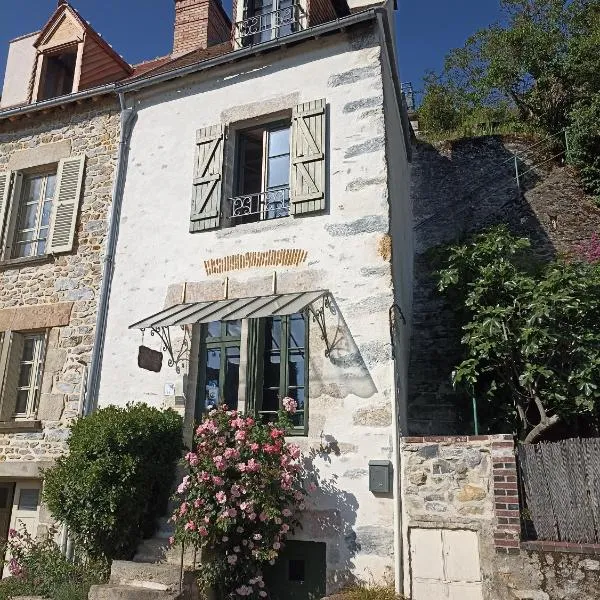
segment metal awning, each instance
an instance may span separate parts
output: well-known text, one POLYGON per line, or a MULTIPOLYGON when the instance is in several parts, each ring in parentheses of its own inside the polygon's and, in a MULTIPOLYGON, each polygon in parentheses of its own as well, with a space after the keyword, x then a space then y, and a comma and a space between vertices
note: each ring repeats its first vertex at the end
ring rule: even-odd
POLYGON ((283 316, 298 313, 319 299, 328 296, 329 292, 325 290, 294 293, 200 302, 182 303, 168 308, 129 326, 130 329, 156 329, 174 326, 180 326, 217 321, 227 321, 275 316, 283 316))

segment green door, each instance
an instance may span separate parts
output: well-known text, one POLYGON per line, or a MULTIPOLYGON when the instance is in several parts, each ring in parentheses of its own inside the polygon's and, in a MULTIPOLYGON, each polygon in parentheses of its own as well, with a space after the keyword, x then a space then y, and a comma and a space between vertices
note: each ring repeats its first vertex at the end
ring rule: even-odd
POLYGON ((265 573, 265 578, 272 600, 318 600, 326 596, 326 544, 317 542, 288 541, 281 553, 277 563, 265 573))

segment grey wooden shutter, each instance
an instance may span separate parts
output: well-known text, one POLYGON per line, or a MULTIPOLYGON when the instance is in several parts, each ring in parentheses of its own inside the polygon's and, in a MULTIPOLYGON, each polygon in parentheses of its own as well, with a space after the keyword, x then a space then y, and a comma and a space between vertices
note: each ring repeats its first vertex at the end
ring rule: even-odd
POLYGON ((219 227, 221 207, 224 136, 224 127, 219 124, 197 130, 196 138, 196 147, 194 169, 193 191, 190 222, 190 231, 194 232, 212 229, 219 227))
POLYGON ((69 252, 73 246, 76 223, 83 180, 85 156, 77 156, 61 160, 58 167, 56 193, 47 246, 47 253, 69 252))
POLYGON ((292 120, 291 153, 291 171, 290 194, 292 213, 296 215, 319 211, 325 209, 325 189, 326 107, 326 103, 324 99, 299 104, 293 109, 292 120))
POLYGON ((8 208, 10 201, 10 193, 11 171, 0 172, 0 244, 4 238, 5 232, 5 224, 7 220, 8 208))
POLYGON ((20 371, 20 364, 23 353, 24 338, 21 334, 10 331, 5 331, 2 337, 2 342, 0 352, 0 421, 9 421, 12 419, 16 405, 20 371))

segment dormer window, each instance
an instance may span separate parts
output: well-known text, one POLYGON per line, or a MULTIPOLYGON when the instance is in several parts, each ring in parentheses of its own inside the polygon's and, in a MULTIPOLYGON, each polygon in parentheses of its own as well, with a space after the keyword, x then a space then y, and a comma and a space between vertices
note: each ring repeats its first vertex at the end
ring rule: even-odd
POLYGON ((235 24, 235 37, 239 44, 246 46, 264 42, 291 34, 306 27, 306 15, 301 5, 295 0, 246 0, 244 11, 244 19, 235 24))
POLYGON ((73 48, 72 50, 44 55, 38 100, 44 100, 72 93, 77 59, 77 49, 73 48))

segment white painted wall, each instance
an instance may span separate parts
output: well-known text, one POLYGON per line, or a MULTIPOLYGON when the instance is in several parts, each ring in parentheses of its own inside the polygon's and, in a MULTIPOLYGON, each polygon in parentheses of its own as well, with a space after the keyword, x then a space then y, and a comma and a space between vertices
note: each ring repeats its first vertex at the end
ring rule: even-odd
POLYGON ((33 44, 40 32, 36 32, 17 39, 10 41, 0 107, 5 108, 27 102, 28 98, 29 86, 34 66, 36 54, 36 50, 33 44))
MULTIPOLYGON (((381 578, 394 567, 394 498, 376 497, 368 491, 368 459, 393 459, 394 366, 391 355, 388 310, 394 300, 391 262, 380 250, 390 227, 388 179, 384 125, 384 107, 380 49, 374 38, 349 32, 267 55, 244 64, 175 82, 155 92, 135 97, 137 118, 132 135, 109 312, 99 402, 100 406, 142 400, 161 407, 165 382, 175 382, 193 404, 193 388, 165 364, 160 374, 143 371, 137 367, 137 349, 142 340, 140 332, 127 330, 130 324, 163 308, 168 287, 185 281, 219 285, 224 276, 206 276, 202 261, 243 252, 287 248, 307 249, 309 258, 301 267, 277 268, 279 293, 329 288, 346 326, 330 316, 329 333, 341 334, 330 359, 325 358, 319 332, 313 325, 310 336, 310 412, 308 437, 298 439, 305 451, 331 439, 336 441, 340 452, 314 461, 325 479, 336 478, 331 490, 318 493, 299 538, 327 542, 329 592, 344 583, 344 576, 351 572, 366 578, 381 578), (196 129, 320 98, 327 100, 329 119, 329 185, 327 214, 276 220, 193 234, 188 233, 196 129)), ((270 293, 269 284, 273 268, 229 272, 231 297, 270 293)), ((398 154, 398 173, 406 173, 403 158, 398 154)), ((160 346, 146 333, 144 344, 160 346)), ((387 136, 401 136, 401 132, 387 131, 387 136)))

